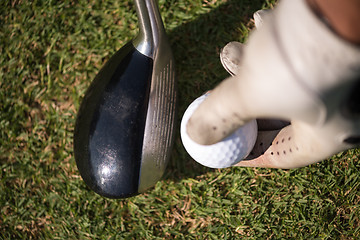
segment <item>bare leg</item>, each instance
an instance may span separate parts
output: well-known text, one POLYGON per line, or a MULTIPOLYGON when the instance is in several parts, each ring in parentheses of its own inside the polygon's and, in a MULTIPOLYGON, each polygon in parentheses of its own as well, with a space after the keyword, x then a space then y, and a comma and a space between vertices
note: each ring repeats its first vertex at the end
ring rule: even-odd
POLYGON ((348 0, 344 1, 332 0, 307 0, 309 5, 319 17, 324 18, 324 20, 328 22, 329 26, 339 35, 350 42, 356 44, 360 45, 360 13, 360 1, 356 0, 348 0))

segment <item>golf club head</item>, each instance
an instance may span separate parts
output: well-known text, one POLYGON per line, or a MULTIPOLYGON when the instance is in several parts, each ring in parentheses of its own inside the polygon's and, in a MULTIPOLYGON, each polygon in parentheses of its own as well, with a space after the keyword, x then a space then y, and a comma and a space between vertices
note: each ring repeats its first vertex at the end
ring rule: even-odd
POLYGON ((142 192, 151 187, 162 177, 170 156, 173 141, 176 106, 176 93, 174 67, 174 61, 157 6, 153 0, 135 0, 140 24, 140 32, 137 38, 123 47, 113 55, 103 67, 93 81, 85 95, 79 110, 75 127, 74 138, 74 150, 76 162, 80 173, 86 184, 94 191, 103 196, 111 198, 123 198, 132 196, 142 192))

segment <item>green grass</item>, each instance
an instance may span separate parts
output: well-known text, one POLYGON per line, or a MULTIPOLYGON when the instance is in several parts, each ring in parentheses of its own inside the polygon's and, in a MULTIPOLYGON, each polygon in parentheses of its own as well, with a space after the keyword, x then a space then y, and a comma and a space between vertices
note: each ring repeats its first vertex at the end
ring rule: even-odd
MULTIPOLYGON (((0 239, 220 239, 360 239, 359 174, 358 149, 346 151, 318 164, 295 170, 284 170, 239 168, 216 170, 204 168, 193 161, 184 150, 178 134, 172 156, 164 178, 155 187, 144 194, 124 200, 105 199, 90 191, 80 177, 73 157, 72 138, 76 113, 85 91, 98 71, 107 59, 126 42, 135 36, 137 31, 137 20, 132 1, 52 1, 48 0, 28 1, 18 1, 0 2, 0 39, 1 43, 0 76, 0 239)), ((160 0, 160 8, 172 44, 177 66, 179 93, 179 117, 190 102, 205 91, 212 88, 227 76, 219 61, 219 51, 229 40, 245 41, 252 26, 251 17, 254 10, 273 7, 275 1, 226 0, 210 1, 160 0)))

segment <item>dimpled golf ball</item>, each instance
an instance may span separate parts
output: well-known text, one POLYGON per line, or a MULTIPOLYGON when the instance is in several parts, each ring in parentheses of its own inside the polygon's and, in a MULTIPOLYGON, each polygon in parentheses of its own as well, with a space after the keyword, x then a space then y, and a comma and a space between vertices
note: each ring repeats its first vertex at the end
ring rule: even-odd
POLYGON ((212 168, 224 168, 229 167, 237 163, 247 157, 247 156, 251 151, 254 146, 257 136, 257 125, 256 120, 252 120, 238 129, 231 135, 219 142, 211 145, 202 145, 195 142, 189 137, 186 131, 186 124, 193 113, 200 104, 210 93, 201 96, 191 103, 185 112, 183 116, 180 128, 181 139, 186 150, 193 159, 204 166, 212 168))

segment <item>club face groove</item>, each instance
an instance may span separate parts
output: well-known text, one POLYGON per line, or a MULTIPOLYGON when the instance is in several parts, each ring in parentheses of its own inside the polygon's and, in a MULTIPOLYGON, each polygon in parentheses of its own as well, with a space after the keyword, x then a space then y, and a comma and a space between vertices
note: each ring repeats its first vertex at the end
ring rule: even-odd
POLYGON ((151 88, 144 138, 143 153, 139 186, 139 190, 143 191, 152 186, 162 175, 165 169, 170 156, 174 134, 174 126, 176 114, 176 97, 175 75, 173 67, 173 60, 170 60, 163 69, 158 72, 155 72, 151 88))
POLYGON ((162 24, 160 15, 154 0, 135 0, 140 24, 140 32, 138 37, 126 45, 110 58, 95 78, 85 95, 78 113, 74 134, 74 149, 75 159, 80 173, 85 183, 94 191, 103 196, 111 198, 123 198, 132 196, 142 192, 151 187, 162 177, 169 159, 173 140, 176 105, 176 92, 173 56, 162 24), (151 29, 143 29, 144 25, 151 29))

